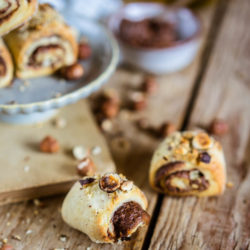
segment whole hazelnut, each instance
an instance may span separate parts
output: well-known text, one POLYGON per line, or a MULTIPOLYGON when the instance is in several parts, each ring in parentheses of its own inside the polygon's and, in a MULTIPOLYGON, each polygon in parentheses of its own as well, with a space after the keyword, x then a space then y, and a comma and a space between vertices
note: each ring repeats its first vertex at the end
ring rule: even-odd
POLYGON ((92 52, 90 45, 86 42, 80 42, 78 45, 78 58, 81 60, 87 59, 91 56, 92 52))
POLYGON ((54 138, 50 136, 46 136, 41 142, 40 144, 40 148, 41 152, 50 153, 55 153, 59 151, 60 147, 58 141, 54 138))
POLYGON ((77 171, 80 176, 91 176, 95 174, 96 168, 94 163, 90 157, 86 157, 82 160, 81 160, 77 166, 77 171))
POLYGON ((156 92, 158 88, 158 85, 155 78, 152 76, 147 76, 144 80, 144 81, 142 85, 142 89, 145 93, 150 95, 156 92))
POLYGON ((159 133, 161 137, 165 137, 170 135, 172 133, 176 131, 176 127, 173 123, 167 122, 165 123, 164 123, 161 125, 159 133))
POLYGON ((112 118, 116 117, 119 111, 119 103, 115 102, 111 100, 107 100, 103 102, 101 106, 102 113, 108 118, 112 118))
POLYGON ((84 69, 82 65, 78 63, 76 63, 69 66, 66 66, 62 68, 61 68, 60 72, 63 77, 68 80, 76 80, 81 78, 84 74, 84 69))
POLYGON ((223 135, 227 133, 229 129, 229 127, 227 123, 223 120, 219 119, 215 119, 215 121, 214 119, 210 126, 209 131, 210 132, 215 135, 223 135))

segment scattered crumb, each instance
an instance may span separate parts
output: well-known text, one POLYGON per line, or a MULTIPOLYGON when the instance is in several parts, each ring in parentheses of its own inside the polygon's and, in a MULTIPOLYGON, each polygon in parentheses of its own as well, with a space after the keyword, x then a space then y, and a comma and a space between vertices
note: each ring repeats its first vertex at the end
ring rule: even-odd
POLYGON ((227 188, 231 188, 235 185, 233 183, 229 181, 229 182, 226 183, 227 188))
POLYGON ((38 199, 34 199, 33 202, 35 206, 40 207, 44 207, 44 203, 42 202, 38 199))
POLYGON ((59 118, 57 118, 53 121, 53 125, 57 128, 65 128, 67 126, 67 122, 66 119, 58 117, 59 118))
POLYGON ((8 226, 12 225, 11 224, 9 221, 5 224, 8 226))
POLYGON ((25 85, 23 86, 29 86, 30 84, 31 83, 27 80, 24 80, 23 84, 25 85))
POLYGON ((30 171, 30 166, 26 165, 25 167, 24 165, 24 172, 26 172, 26 173, 30 171))
POLYGON ((128 139, 124 137, 118 137, 114 138, 111 142, 111 145, 112 149, 118 152, 123 153, 128 153, 130 151, 131 147, 131 145, 128 139))
POLYGON ((34 210, 34 215, 38 215, 39 213, 39 211, 38 210, 34 210))
POLYGON ((8 239, 6 238, 5 238, 1 241, 5 244, 9 243, 8 242, 8 239))
POLYGON ((85 250, 91 250, 93 248, 91 247, 87 247, 87 249, 85 250))
POLYGON ((75 159, 77 160, 81 160, 88 156, 89 153, 88 150, 87 150, 82 146, 74 146, 72 150, 72 153, 75 159))
POLYGON ((32 229, 31 231, 30 229, 26 231, 26 235, 28 235, 32 233, 32 229))
POLYGON ((132 112, 128 110, 124 109, 120 111, 119 115, 120 119, 125 120, 131 120, 132 118, 132 112))
POLYGON ((11 238, 15 240, 21 241, 21 237, 18 235, 12 235, 11 238))
POLYGON ((67 236, 62 234, 61 236, 60 234, 60 241, 65 242, 69 239, 68 238, 67 236))
POLYGON ((19 88, 20 93, 21 92, 24 92, 25 90, 25 86, 21 85, 19 88))
POLYGON ((113 128, 113 124, 111 120, 110 119, 106 119, 101 123, 101 127, 104 132, 112 132, 113 128))
POLYGON ((91 154, 94 155, 99 155, 102 151, 101 147, 99 146, 94 146, 91 150, 91 154))
POLYGON ((28 157, 27 155, 24 159, 24 161, 29 161, 30 159, 29 155, 28 157))

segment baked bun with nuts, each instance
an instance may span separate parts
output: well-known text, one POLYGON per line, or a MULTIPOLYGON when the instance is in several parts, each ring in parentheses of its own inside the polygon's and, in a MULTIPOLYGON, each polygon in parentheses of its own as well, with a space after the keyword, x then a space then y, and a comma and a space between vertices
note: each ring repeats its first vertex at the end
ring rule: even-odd
POLYGON ((124 240, 128 240, 133 233, 141 226, 148 225, 150 217, 145 210, 148 203, 146 198, 142 191, 130 181, 126 179, 123 175, 114 173, 108 173, 101 176, 86 177, 76 182, 67 195, 63 203, 62 210, 62 217, 65 222, 72 227, 81 231, 89 236, 91 240, 97 243, 111 243, 120 242, 124 240))
POLYGON ((150 180, 150 184, 153 189, 159 192, 171 195, 182 196, 194 195, 197 196, 212 196, 222 194, 225 188, 226 177, 226 173, 224 156, 221 144, 205 132, 189 131, 184 132, 174 132, 162 142, 154 153, 151 163, 149 176, 150 180))

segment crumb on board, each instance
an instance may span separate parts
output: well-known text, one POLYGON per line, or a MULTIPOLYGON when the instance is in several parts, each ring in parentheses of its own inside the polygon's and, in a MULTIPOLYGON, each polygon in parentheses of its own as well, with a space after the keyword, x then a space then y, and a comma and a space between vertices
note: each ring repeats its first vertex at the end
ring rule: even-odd
POLYGON ((233 182, 228 181, 226 184, 227 188, 232 188, 234 186, 233 182))

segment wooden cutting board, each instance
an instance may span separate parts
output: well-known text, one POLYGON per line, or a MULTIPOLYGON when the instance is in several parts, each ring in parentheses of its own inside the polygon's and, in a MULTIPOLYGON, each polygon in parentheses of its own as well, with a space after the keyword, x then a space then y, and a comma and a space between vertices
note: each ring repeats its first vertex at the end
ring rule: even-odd
POLYGON ((73 156, 72 152, 72 148, 77 145, 82 145, 87 149, 96 146, 101 147, 101 153, 92 157, 97 167, 97 172, 101 173, 106 172, 115 171, 115 167, 105 142, 93 119, 88 106, 85 101, 81 101, 76 104, 71 105, 61 109, 57 116, 67 122, 66 126, 62 129, 54 125, 55 118, 42 124, 30 125, 13 125, 0 123, 0 204, 8 203, 66 192, 75 180, 79 179, 76 170, 77 162, 73 156), (46 135, 50 135, 56 138, 60 144, 61 148, 59 152, 55 154, 50 154, 39 152, 39 143, 46 135))

